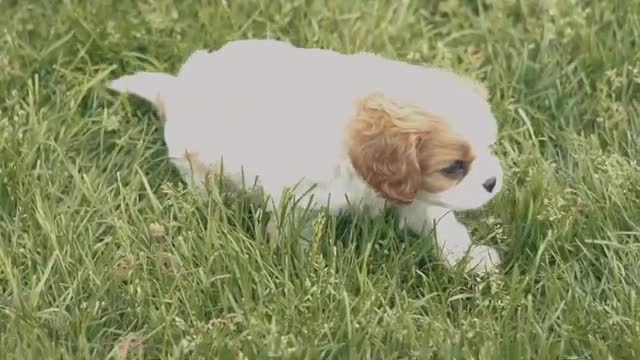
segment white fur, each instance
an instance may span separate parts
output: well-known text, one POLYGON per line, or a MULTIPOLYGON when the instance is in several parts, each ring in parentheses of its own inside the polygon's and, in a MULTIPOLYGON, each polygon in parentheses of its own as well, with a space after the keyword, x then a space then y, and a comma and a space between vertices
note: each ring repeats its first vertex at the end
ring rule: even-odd
MULTIPOLYGON (((474 90, 471 83, 445 70, 416 66, 366 53, 347 55, 328 50, 298 48, 284 42, 273 40, 241 40, 231 42, 214 52, 197 51, 184 63, 177 76, 146 72, 121 77, 110 84, 113 90, 137 95, 163 107, 166 120, 164 135, 170 157, 185 177, 192 176, 190 163, 182 158, 186 151, 198 154, 201 161, 214 165, 223 160, 225 175, 237 183, 242 172, 248 184, 257 178, 264 191, 277 203, 283 191, 299 183, 296 194, 300 196, 312 185, 316 186, 307 196, 313 195, 316 207, 325 206, 330 196, 329 211, 334 214, 347 209, 348 204, 364 205, 373 212, 380 211, 386 203, 353 171, 345 147, 345 126, 354 114, 354 101, 375 91, 413 102, 430 112, 446 119, 452 127, 470 143, 477 157, 468 174, 458 185, 445 192, 435 194, 423 193, 415 203, 399 209, 402 222, 417 232, 437 221, 436 234, 448 264, 455 265, 469 252, 469 265, 478 265, 477 271, 492 270, 500 261, 494 249, 473 245, 466 229, 448 210, 462 210, 480 207, 492 199, 502 186, 501 166, 489 147, 496 141, 497 125, 487 101, 474 90), (497 178, 496 189, 489 194, 481 185, 491 175, 497 178)), ((198 177, 196 185, 204 180, 198 177)))

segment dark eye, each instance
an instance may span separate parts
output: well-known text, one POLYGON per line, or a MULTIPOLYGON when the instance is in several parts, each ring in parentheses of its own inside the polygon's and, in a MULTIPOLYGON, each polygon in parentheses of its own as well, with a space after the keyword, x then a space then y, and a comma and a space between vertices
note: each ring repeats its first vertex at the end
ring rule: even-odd
POLYGON ((463 174, 465 171, 465 163, 461 160, 456 160, 447 167, 443 169, 442 168, 442 173, 448 176, 453 177, 459 176, 463 174))

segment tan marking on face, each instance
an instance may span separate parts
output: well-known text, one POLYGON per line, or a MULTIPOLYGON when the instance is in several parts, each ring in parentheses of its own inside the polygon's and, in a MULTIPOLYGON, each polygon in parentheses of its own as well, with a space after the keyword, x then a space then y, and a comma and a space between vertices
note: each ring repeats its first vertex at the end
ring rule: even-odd
POLYGON ((422 149, 422 166, 424 178, 424 190, 431 193, 435 193, 445 191, 459 183, 467 174, 472 163, 476 158, 467 142, 456 137, 449 138, 443 133, 441 138, 436 138, 426 144, 427 149, 422 149), (447 168, 457 161, 460 161, 464 170, 455 174, 448 175, 442 172, 447 168))
POLYGON ((374 189, 391 202, 398 204, 408 204, 414 201, 420 191, 441 192, 454 186, 463 178, 466 172, 451 177, 441 172, 455 161, 461 161, 465 168, 469 169, 474 156, 468 143, 453 132, 445 120, 426 112, 418 106, 382 95, 376 92, 356 103, 356 112, 348 128, 348 149, 350 158, 356 172, 374 189))

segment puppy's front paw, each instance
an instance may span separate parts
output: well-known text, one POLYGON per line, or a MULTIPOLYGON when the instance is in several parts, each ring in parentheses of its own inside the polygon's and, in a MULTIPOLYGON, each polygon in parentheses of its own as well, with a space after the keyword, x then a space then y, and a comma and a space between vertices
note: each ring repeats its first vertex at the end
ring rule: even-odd
POLYGON ((467 271, 471 271, 477 273, 484 273, 497 271, 501 261, 500 257, 496 250, 493 247, 481 245, 472 245, 469 249, 467 256, 466 269, 467 271))

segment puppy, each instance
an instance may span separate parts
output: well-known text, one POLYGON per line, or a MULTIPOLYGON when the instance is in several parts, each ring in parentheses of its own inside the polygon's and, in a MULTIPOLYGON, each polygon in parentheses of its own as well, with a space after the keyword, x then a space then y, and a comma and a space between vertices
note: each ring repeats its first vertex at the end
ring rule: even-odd
MULTIPOLYGON (((271 198, 270 209, 275 212, 285 190, 314 207, 327 209, 331 215, 357 206, 373 215, 389 205, 397 209, 401 223, 417 233, 433 230, 446 264, 452 267, 463 260, 467 270, 484 272, 496 269, 501 260, 492 247, 472 244, 469 233, 451 211, 480 208, 500 192, 503 182, 501 165, 491 150, 497 135, 497 125, 487 99, 487 91, 477 83, 445 70, 420 66, 392 60, 368 53, 342 54, 330 50, 302 48, 278 40, 240 40, 230 42, 214 52, 196 51, 188 58, 176 76, 162 73, 140 72, 118 78, 108 85, 113 90, 138 96, 152 103, 158 111, 164 125, 164 136, 170 159, 185 178, 194 179, 197 188, 203 189, 207 176, 218 173, 222 167, 225 180, 239 190, 244 179, 257 179, 257 185, 271 198)), ((270 222, 268 229, 273 235, 277 228, 270 222)))

